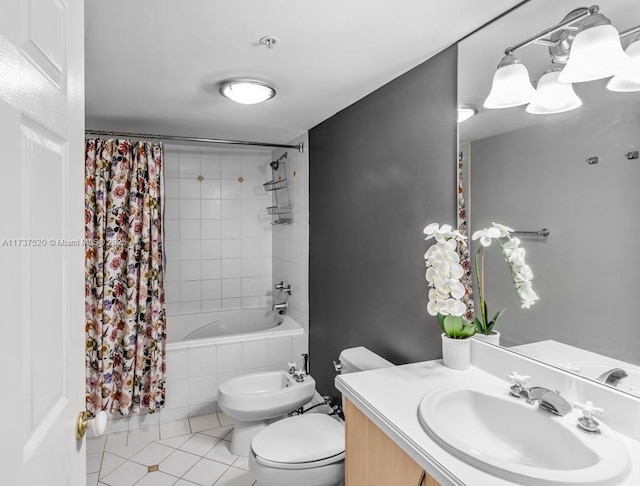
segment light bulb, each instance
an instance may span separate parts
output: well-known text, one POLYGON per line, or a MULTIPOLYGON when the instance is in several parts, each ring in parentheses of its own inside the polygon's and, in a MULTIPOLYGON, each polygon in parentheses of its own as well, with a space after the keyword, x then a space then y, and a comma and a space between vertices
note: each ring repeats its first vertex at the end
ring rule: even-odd
POLYGON ((490 109, 498 109, 519 106, 530 102, 536 92, 530 81, 528 71, 520 59, 516 58, 513 54, 509 54, 502 59, 494 76, 491 91, 484 103, 484 107, 490 109))
POLYGON ((546 71, 539 80, 536 93, 531 103, 527 106, 526 111, 532 114, 550 114, 566 112, 577 108, 582 105, 582 101, 574 92, 572 84, 568 83, 559 83, 558 78, 562 68, 552 68, 552 70, 546 71))

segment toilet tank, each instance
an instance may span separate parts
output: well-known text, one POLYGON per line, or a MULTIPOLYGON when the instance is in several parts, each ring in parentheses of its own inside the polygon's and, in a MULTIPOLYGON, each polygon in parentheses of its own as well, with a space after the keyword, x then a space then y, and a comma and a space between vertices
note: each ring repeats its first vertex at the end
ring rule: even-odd
POLYGON ((395 366, 395 365, 366 348, 361 346, 343 350, 340 354, 339 359, 341 366, 341 374, 370 370, 395 366))

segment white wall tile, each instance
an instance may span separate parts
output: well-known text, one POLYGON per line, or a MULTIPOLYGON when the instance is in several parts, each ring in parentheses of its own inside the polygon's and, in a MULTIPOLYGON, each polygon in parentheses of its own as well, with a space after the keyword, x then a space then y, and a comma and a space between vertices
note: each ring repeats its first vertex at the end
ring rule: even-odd
POLYGON ((186 314, 193 313, 197 313, 201 312, 201 300, 192 301, 190 302, 186 302, 183 300, 180 305, 181 306, 180 311, 181 313, 186 314))
POLYGON ((200 280, 181 282, 180 287, 180 291, 181 299, 182 303, 193 301, 200 301, 202 297, 201 290, 201 284, 200 280))
POLYGON ((167 381, 166 386, 166 390, 165 409, 161 412, 163 413, 168 410, 187 407, 189 404, 188 400, 189 396, 189 382, 188 378, 183 380, 177 380, 167 381))
MULTIPOLYGON (((193 281, 197 280, 199 287, 199 282, 202 278, 201 269, 201 263, 198 259, 197 261, 180 261, 180 273, 182 282, 193 281)), ((192 299, 186 299, 189 300, 194 300, 192 299)))
POLYGON ((200 239, 200 221, 196 220, 180 220, 180 239, 184 240, 191 239, 200 239))
POLYGON ((165 210, 165 219, 180 219, 180 199, 176 198, 169 198, 165 200, 164 212, 165 210))
POLYGON ((200 165, 200 172, 203 177, 218 180, 220 179, 220 152, 203 151, 200 155, 201 162, 200 165))
POLYGON ((188 360, 188 349, 168 350, 166 355, 167 365, 167 370, 166 372, 167 380, 180 380, 188 378, 189 369, 188 360))
POLYGON ((241 278, 232 278, 228 279, 222 279, 222 288, 221 295, 222 299, 235 298, 241 297, 241 278))
POLYGON ((225 309, 238 309, 242 308, 242 299, 240 298, 224 298, 226 299, 222 299, 222 308, 225 309))
POLYGON ((163 246, 164 252, 167 262, 176 261, 180 259, 180 244, 179 240, 165 240, 163 246))
POLYGON ((165 220, 164 225, 165 233, 165 237, 167 241, 174 240, 180 240, 180 220, 165 220))
POLYGON ((192 240, 183 240, 180 244, 180 260, 184 261, 193 260, 201 261, 201 241, 196 239, 192 240))
POLYGON ((180 303, 180 282, 169 282, 165 281, 164 285, 165 295, 165 303, 180 303))
POLYGON ((238 239, 222 239, 221 242, 221 258, 225 259, 232 258, 240 258, 244 256, 252 256, 243 254, 244 244, 244 240, 238 239))
POLYGON ((218 279, 212 280, 202 280, 202 297, 203 301, 217 300, 218 302, 222 297, 222 280, 218 279))
POLYGON ((292 361, 292 346, 290 337, 284 337, 282 338, 272 338, 268 339, 267 349, 268 351, 268 365, 270 366, 284 364, 292 361))
POLYGON ((167 315, 171 316, 172 315, 176 315, 181 313, 181 303, 166 303, 165 306, 166 311, 167 315))
POLYGON ((205 177, 201 184, 201 198, 206 199, 221 199, 221 181, 218 179, 209 179, 205 177))
POLYGON ((180 180, 177 178, 173 178, 165 177, 164 186, 165 184, 165 196, 167 199, 172 198, 180 198, 180 180))
POLYGON ((197 179, 193 178, 194 179, 180 179, 180 196, 181 200, 188 199, 200 199, 200 183, 197 179))
POLYGON ((242 184, 237 180, 221 180, 221 199, 241 199, 241 192, 242 184))
POLYGON ((242 219, 242 208, 240 199, 221 199, 221 219, 242 219))
POLYGON ((181 220, 188 219, 195 219, 200 220, 200 199, 180 199, 180 208, 179 215, 181 220))
POLYGON ((222 303, 221 299, 211 300, 205 300, 203 299, 207 299, 207 295, 203 293, 202 308, 202 312, 218 311, 222 309, 222 303))
POLYGON ((218 345, 217 354, 217 369, 218 373, 227 373, 236 372, 242 370, 243 361, 242 354, 242 343, 232 343, 228 344, 222 344, 218 345))
POLYGON ((165 178, 179 178, 179 154, 175 153, 170 153, 165 150, 164 157, 164 174, 165 178))
POLYGON ((214 199, 201 199, 201 215, 202 219, 221 219, 221 201, 214 199))
POLYGON ((222 236, 221 224, 221 220, 217 219, 210 220, 201 220, 201 235, 202 239, 220 239, 222 236))
POLYGON ((202 260, 202 279, 218 279, 222 278, 222 260, 202 260))
POLYGON ((212 240, 206 239, 201 240, 201 254, 203 259, 221 259, 221 240, 212 239, 212 240))
POLYGON ((193 348, 189 350, 189 377, 195 377, 216 374, 217 370, 217 357, 216 346, 207 346, 205 347, 193 348))
POLYGON ((242 274, 242 270, 241 259, 226 259, 221 261, 221 274, 223 279, 232 278, 239 278, 242 274))
POLYGON ((210 375, 208 376, 189 378, 189 403, 192 405, 218 401, 217 400, 218 394, 218 387, 216 375, 210 375))
POLYGON ((251 258, 242 258, 242 277, 254 277, 261 276, 262 272, 261 265, 261 258, 257 257, 251 258))
POLYGON ((267 340, 262 340, 248 341, 243 343, 243 369, 246 370, 254 369, 264 367, 268 365, 268 357, 267 340))
POLYGON ((251 296, 258 296, 262 295, 266 293, 267 289, 262 287, 262 279, 259 277, 249 277, 247 278, 242 278, 242 286, 241 290, 243 298, 251 296))
POLYGON ((261 302, 261 298, 258 296, 242 296, 241 300, 241 304, 240 307, 244 309, 262 307, 261 302))
POLYGON ((180 158, 180 177, 185 178, 197 178, 200 174, 200 157, 182 156, 180 158))
POLYGON ((238 239, 242 237, 242 221, 235 219, 224 219, 220 222, 221 226, 221 233, 223 239, 238 239))

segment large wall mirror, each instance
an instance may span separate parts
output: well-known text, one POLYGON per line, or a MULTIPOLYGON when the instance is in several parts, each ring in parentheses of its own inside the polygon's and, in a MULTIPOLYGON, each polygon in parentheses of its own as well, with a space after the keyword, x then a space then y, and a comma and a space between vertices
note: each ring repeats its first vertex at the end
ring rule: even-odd
MULTIPOLYGON (((484 109, 483 103, 491 89, 493 76, 505 50, 561 22, 574 8, 591 6, 577 1, 538 0, 529 2, 459 43, 458 92, 459 104, 477 108, 478 114, 459 124, 459 141, 464 163, 465 186, 470 233, 498 222, 520 231, 549 230, 549 236, 518 236, 534 274, 533 286, 540 298, 531 309, 522 309, 499 248, 487 248, 485 259, 485 293, 490 313, 507 308, 498 326, 503 346, 640 396, 640 161, 636 153, 640 148, 640 92, 614 92, 606 88, 610 78, 572 84, 581 106, 566 112, 551 114, 530 114, 524 105, 502 109, 484 109)), ((621 34, 640 25, 640 2, 636 0, 602 0, 596 5, 621 34)), ((551 65, 550 46, 536 43, 515 50, 534 84, 551 65)), ((623 36, 623 49, 635 37, 623 36)), ((471 247, 472 257, 478 246, 471 247)))

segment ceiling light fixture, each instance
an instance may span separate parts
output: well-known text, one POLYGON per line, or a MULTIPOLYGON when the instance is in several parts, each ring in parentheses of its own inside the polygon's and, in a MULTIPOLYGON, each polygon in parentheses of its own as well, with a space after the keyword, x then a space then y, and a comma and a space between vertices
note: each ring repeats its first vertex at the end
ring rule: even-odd
POLYGON ((239 79, 224 82, 220 87, 219 91, 222 96, 240 104, 257 104, 268 100, 274 97, 276 93, 274 89, 265 83, 257 80, 239 79))
POLYGON ((474 108, 470 107, 459 107, 458 109, 457 118, 457 122, 460 123, 470 118, 478 113, 478 112, 479 111, 474 108))
POLYGON ((538 82, 537 89, 532 101, 526 108, 526 112, 533 114, 552 114, 570 111, 577 108, 582 105, 582 102, 573 89, 573 85, 569 83, 562 83, 557 80, 563 69, 563 65, 555 64, 545 71, 538 82))
POLYGON ((487 108, 507 108, 531 102, 525 111, 538 114, 559 113, 580 107, 581 103, 570 83, 588 81, 616 76, 607 86, 611 91, 640 91, 640 42, 636 38, 630 43, 626 53, 622 49, 620 38, 640 32, 640 25, 620 35, 608 18, 599 13, 599 7, 595 5, 588 8, 584 7, 573 10, 559 23, 542 31, 512 47, 507 48, 494 76, 491 90, 483 105, 487 108), (534 91, 531 85, 528 72, 522 61, 514 55, 515 51, 531 44, 548 45, 551 60, 559 66, 544 72, 538 84, 538 90, 534 91), (560 83, 567 84, 566 88, 561 88, 560 83))

